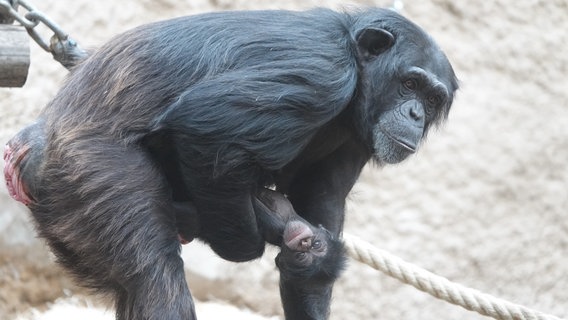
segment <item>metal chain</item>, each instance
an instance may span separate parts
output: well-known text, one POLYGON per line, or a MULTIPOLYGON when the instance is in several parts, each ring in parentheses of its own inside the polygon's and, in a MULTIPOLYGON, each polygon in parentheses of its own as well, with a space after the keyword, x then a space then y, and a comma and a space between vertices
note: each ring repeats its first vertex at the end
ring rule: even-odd
POLYGON ((5 21, 16 21, 25 27, 31 38, 44 50, 52 54, 55 60, 59 62, 68 69, 74 66, 88 56, 87 52, 79 47, 76 41, 69 37, 67 33, 45 14, 38 10, 25 0, 0 0, 0 15, 7 15, 8 19, 5 21), (37 31, 36 29, 41 23, 54 33, 49 42, 46 42, 37 31), (17 10, 19 5, 28 12, 24 15, 19 14, 17 10))
POLYGON ((7 14, 10 7, 11 8, 17 9, 16 7, 15 0, 8 0, 7 3, 8 1, 9 8, 5 8, 5 4, 4 3, 0 3, 0 24, 12 24, 15 20, 11 15, 7 14))

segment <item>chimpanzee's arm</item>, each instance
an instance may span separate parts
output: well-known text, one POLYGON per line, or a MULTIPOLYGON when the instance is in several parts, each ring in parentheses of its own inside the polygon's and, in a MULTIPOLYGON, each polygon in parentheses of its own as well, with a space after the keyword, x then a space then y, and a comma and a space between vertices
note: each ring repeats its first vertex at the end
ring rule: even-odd
MULTIPOLYGON (((343 228, 345 199, 358 177, 362 168, 368 159, 368 154, 365 149, 352 142, 347 142, 321 161, 300 169, 288 189, 289 197, 295 209, 311 223, 316 226, 320 224, 329 230, 336 236, 340 234, 343 228)), ((305 279, 308 281, 298 281, 286 278, 286 275, 281 273, 280 288, 286 319, 327 319, 328 315, 332 290, 335 278, 330 278, 325 281, 317 281, 317 279, 305 279)), ((342 259, 334 259, 339 263, 342 259)))
POLYGON ((370 156, 364 147, 348 140, 330 155, 326 156, 323 160, 306 166, 297 171, 294 179, 287 188, 287 192, 295 210, 313 225, 322 225, 337 236, 341 233, 343 225, 345 201, 348 194, 359 176, 362 169, 368 160, 370 156))

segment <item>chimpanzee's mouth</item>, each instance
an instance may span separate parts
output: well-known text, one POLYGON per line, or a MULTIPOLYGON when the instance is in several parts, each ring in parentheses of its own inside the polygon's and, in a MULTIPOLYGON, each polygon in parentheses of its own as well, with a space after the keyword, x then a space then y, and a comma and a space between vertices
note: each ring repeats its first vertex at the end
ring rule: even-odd
POLYGON ((402 147, 406 150, 412 153, 414 153, 417 151, 417 147, 415 143, 404 141, 402 139, 393 137, 389 132, 382 130, 381 130, 389 139, 398 145, 402 147))
POLYGON ((290 248, 298 248, 300 244, 303 239, 307 239, 313 236, 313 232, 302 223, 297 221, 289 222, 284 231, 283 240, 284 240, 284 244, 290 248))

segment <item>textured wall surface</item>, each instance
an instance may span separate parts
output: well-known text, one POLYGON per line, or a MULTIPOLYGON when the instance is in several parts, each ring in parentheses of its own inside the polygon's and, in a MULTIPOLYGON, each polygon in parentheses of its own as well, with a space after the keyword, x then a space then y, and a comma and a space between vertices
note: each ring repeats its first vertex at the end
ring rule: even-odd
MULTIPOLYGON (((461 283, 521 304, 568 318, 568 78, 568 1, 509 0, 476 2, 436 0, 431 1, 404 1, 404 14, 431 33, 452 61, 462 85, 447 125, 430 135, 421 152, 399 166, 380 168, 368 167, 351 194, 346 221, 346 230, 423 267, 461 283)), ((14 319, 18 313, 30 319, 74 319, 78 308, 104 305, 73 284, 52 259, 41 240, 37 239, 25 209, 9 199, 6 189, 0 186, 0 319, 14 319)), ((70 1, 45 0, 33 2, 62 26, 85 47, 96 47, 114 35, 142 23, 212 10, 277 8, 298 9, 319 6, 347 9, 353 5, 338 1, 283 1, 174 0, 70 1)), ((486 319, 438 300, 352 261, 335 288, 331 319, 486 319)), ((260 260, 243 264, 223 262, 198 243, 190 243, 184 250, 188 277, 194 293, 202 301, 219 301, 269 317, 280 316, 276 271, 273 260, 276 250, 271 250, 260 260)), ((32 43, 32 62, 27 84, 21 89, 0 88, 0 142, 4 142, 30 121, 55 93, 67 71, 32 43)), ((204 319, 236 318, 236 310, 220 305, 201 304, 204 319)), ((354 5, 389 5, 390 1, 360 1, 354 5)), ((95 313, 93 319, 112 319, 112 315, 95 313)), ((88 313, 78 311, 85 320, 88 313)))

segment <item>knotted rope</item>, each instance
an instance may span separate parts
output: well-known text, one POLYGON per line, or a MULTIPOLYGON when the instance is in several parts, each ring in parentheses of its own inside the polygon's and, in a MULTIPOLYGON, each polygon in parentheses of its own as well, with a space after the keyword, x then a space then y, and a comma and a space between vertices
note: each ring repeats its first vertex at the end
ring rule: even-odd
POLYGON ((366 264, 402 282, 410 285, 435 297, 486 316, 501 320, 563 320, 555 316, 545 314, 492 296, 456 283, 411 264, 388 252, 374 247, 369 243, 355 236, 344 233, 343 237, 348 254, 354 259, 366 264))

